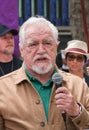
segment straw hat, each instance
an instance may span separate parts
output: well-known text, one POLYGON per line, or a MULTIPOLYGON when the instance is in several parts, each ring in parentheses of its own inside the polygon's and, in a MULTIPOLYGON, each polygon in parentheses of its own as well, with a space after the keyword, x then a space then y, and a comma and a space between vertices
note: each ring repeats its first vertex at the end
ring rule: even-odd
POLYGON ((88 47, 87 46, 86 42, 78 40, 72 40, 67 43, 67 48, 65 50, 61 50, 62 53, 66 56, 67 53, 72 52, 84 55, 89 59, 88 47))

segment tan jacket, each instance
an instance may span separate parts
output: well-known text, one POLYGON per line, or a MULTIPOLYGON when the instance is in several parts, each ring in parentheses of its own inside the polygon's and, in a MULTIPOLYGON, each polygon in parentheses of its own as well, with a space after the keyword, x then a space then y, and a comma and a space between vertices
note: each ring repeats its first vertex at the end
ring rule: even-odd
MULTIPOLYGON (((5 76, 0 78, 0 116, 1 114, 0 121, 0 130, 4 130, 3 126, 4 128, 5 126, 5 130, 65 130, 65 127, 63 119, 60 111, 58 110, 57 109, 55 103, 54 104, 55 87, 53 86, 50 102, 49 111, 49 118, 47 123, 46 119, 43 106, 41 99, 39 95, 33 87, 31 83, 29 81, 25 73, 23 68, 20 68, 20 69, 13 72, 5 76), (3 121, 2 119, 3 116, 3 121)), ((67 122, 68 130, 81 130, 84 128, 89 128, 89 89, 83 81, 79 78, 68 73, 68 74, 64 72, 59 71, 63 76, 63 85, 69 89, 74 96, 77 102, 81 103, 83 108, 81 113, 77 118, 73 119, 72 119, 69 117, 67 117, 67 122)))

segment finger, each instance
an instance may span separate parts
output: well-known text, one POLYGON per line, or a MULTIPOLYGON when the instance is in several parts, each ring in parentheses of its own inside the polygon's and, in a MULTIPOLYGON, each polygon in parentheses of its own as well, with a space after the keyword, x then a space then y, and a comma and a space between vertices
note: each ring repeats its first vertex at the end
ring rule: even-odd
POLYGON ((58 87, 60 88, 56 89, 55 93, 64 93, 68 94, 69 92, 69 90, 65 87, 58 87))
POLYGON ((56 93, 55 97, 56 101, 58 99, 65 99, 66 98, 66 94, 64 93, 56 93))

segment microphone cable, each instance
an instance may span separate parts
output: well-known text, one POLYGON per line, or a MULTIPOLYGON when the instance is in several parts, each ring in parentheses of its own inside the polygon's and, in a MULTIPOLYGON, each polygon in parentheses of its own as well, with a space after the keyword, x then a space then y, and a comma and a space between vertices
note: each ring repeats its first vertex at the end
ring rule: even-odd
POLYGON ((68 130, 67 125, 66 114, 65 112, 62 112, 62 116, 64 121, 65 126, 65 130, 68 130))

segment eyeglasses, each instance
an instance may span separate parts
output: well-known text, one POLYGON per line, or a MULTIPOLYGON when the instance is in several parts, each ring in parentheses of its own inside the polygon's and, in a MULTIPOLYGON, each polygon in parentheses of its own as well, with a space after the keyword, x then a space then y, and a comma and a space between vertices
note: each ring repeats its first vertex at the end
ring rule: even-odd
POLYGON ((80 55, 76 56, 72 55, 67 55, 67 59, 70 61, 74 61, 75 59, 79 62, 83 62, 84 60, 84 56, 80 55))

